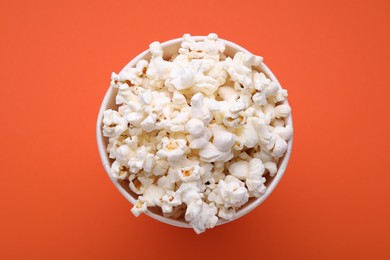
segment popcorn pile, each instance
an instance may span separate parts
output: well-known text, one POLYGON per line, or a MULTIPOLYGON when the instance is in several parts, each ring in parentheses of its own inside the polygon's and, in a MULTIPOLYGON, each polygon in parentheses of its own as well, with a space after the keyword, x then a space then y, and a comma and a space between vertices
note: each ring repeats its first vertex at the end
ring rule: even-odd
POLYGON ((281 103, 287 98, 287 92, 274 82, 267 78, 265 74, 254 69, 262 63, 262 57, 238 51, 233 58, 224 55, 225 45, 216 34, 209 34, 204 41, 197 42, 189 34, 185 34, 178 53, 174 55, 168 60, 163 60, 163 51, 159 43, 155 42, 150 45, 151 59, 139 61, 134 68, 126 68, 118 74, 112 73, 111 87, 117 89, 116 104, 120 107, 116 110, 109 109, 104 112, 103 134, 110 139, 107 149, 110 158, 115 159, 111 166, 111 175, 120 180, 128 179, 130 188, 139 198, 131 211, 137 216, 146 211, 148 207, 160 207, 163 215, 167 217, 177 218, 183 216, 198 234, 215 226, 219 218, 226 220, 232 219, 238 209, 248 202, 248 198, 261 196, 266 192, 265 176, 273 177, 277 172, 277 164, 287 150, 287 141, 292 137, 293 129, 283 120, 290 115, 290 106, 281 103))

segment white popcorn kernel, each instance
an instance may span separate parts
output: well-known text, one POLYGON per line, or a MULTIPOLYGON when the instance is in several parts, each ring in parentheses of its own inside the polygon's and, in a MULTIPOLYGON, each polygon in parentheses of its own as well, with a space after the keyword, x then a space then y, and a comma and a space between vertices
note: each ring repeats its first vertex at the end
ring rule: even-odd
POLYGON ((244 124, 246 120, 246 116, 245 112, 242 111, 238 113, 227 112, 224 116, 223 120, 223 124, 227 127, 235 127, 240 126, 244 124))
MULTIPOLYGON (((227 77, 228 77, 228 73, 223 69, 223 65, 219 62, 215 62, 211 68, 212 69, 208 70, 207 75, 214 78, 218 83, 219 86, 221 86, 226 83, 227 77)), ((218 92, 220 87, 219 87, 217 91, 218 92)))
POLYGON ((155 166, 152 171, 152 174, 156 176, 160 176, 165 174, 168 171, 169 167, 169 163, 165 160, 156 160, 155 165, 155 166))
POLYGON ((278 87, 278 91, 276 95, 275 101, 278 102, 280 102, 286 100, 286 99, 288 95, 288 94, 287 90, 283 89, 280 88, 282 87, 278 87))
POLYGON ((148 90, 144 90, 146 89, 143 90, 138 93, 139 97, 139 101, 140 100, 142 104, 147 105, 151 104, 153 98, 152 91, 148 90))
POLYGON ((213 143, 218 150, 222 152, 230 152, 233 145, 234 145, 235 141, 235 137, 232 133, 225 131, 222 132, 222 131, 217 134, 214 134, 214 138, 213 143))
POLYGON ((287 142, 278 136, 276 139, 274 147, 272 151, 272 155, 277 159, 278 159, 284 155, 287 150, 288 144, 287 146, 287 142))
POLYGON ((263 163, 260 159, 256 158, 254 158, 250 160, 248 165, 249 167, 249 171, 248 178, 251 179, 260 179, 262 176, 265 170, 264 164, 263 163))
POLYGON ((246 179, 246 184, 249 192, 251 196, 257 197, 257 198, 264 194, 266 190, 266 186, 263 184, 267 181, 266 180, 263 176, 265 169, 265 167, 261 160, 257 158, 253 158, 253 159, 249 161, 249 173, 247 178, 246 179))
POLYGON ((248 124, 244 125, 239 129, 238 130, 239 133, 237 134, 239 142, 239 143, 248 148, 252 148, 256 146, 257 145, 259 141, 258 134, 254 126, 253 125, 251 120, 247 120, 249 121, 248 124))
POLYGON ((249 197, 248 191, 245 187, 243 182, 242 182, 234 176, 229 175, 224 179, 226 180, 220 180, 218 186, 219 192, 222 199, 226 207, 239 207, 246 203, 248 201, 249 197))
POLYGON ((139 139, 137 135, 134 135, 134 136, 126 138, 124 141, 125 144, 129 146, 128 147, 132 150, 133 150, 137 149, 138 145, 138 143, 139 139))
POLYGON ((147 68, 149 64, 149 62, 145 60, 141 60, 137 62, 136 67, 137 70, 142 72, 143 74, 144 72, 147 68))
POLYGON ((131 92, 130 87, 126 84, 119 84, 118 88, 118 92, 115 100, 117 105, 126 104, 132 100, 134 100, 136 99, 136 95, 135 95, 131 92))
POLYGON ((202 137, 205 131, 205 126, 204 122, 196 118, 193 118, 189 120, 185 126, 186 130, 194 137, 202 137))
POLYGON ((119 79, 121 82, 125 82, 130 86, 140 86, 142 83, 142 79, 140 76, 142 73, 142 71, 141 71, 136 68, 124 68, 118 75, 119 79))
POLYGON ((156 129, 156 116, 155 114, 147 116, 141 123, 141 127, 147 132, 150 132, 156 129))
POLYGON ((230 112, 235 113, 237 113, 246 109, 247 108, 245 104, 243 102, 237 101, 233 103, 232 103, 230 108, 230 112))
POLYGON ((196 118, 192 118, 186 123, 185 128, 190 134, 191 136, 192 137, 188 138, 190 143, 189 147, 192 149, 200 149, 206 146, 211 136, 211 132, 205 126, 204 122, 196 118))
POLYGON ((157 42, 154 42, 149 45, 151 54, 152 54, 152 57, 161 57, 163 55, 163 51, 160 43, 156 41, 157 42))
POLYGON ((210 76, 206 76, 200 73, 197 73, 195 76, 195 82, 192 87, 193 91, 197 92, 201 92, 207 96, 212 95, 215 93, 220 85, 220 84, 217 80, 210 76))
POLYGON ((109 158, 111 159, 115 159, 116 157, 116 152, 118 147, 123 144, 123 140, 118 139, 114 138, 109 138, 109 142, 106 149, 109 154, 109 158))
POLYGON ((236 212, 234 208, 230 207, 230 208, 223 207, 219 209, 218 216, 221 218, 229 221, 230 220, 233 218, 236 212))
POLYGON ((136 203, 131 210, 132 213, 137 217, 142 213, 147 211, 147 205, 143 200, 142 196, 140 196, 136 202, 136 203))
MULTIPOLYGON (((285 125, 285 121, 282 119, 278 119, 274 118, 271 122, 271 125, 276 128, 277 127, 284 127, 285 125)), ((289 126, 289 127, 293 128, 290 126, 289 126)))
POLYGON ((138 127, 130 126, 131 128, 128 129, 128 131, 129 135, 134 136, 141 135, 142 133, 142 128, 138 127))
POLYGON ((133 112, 129 114, 126 117, 127 122, 135 126, 139 127, 144 119, 145 118, 145 114, 142 112, 133 112))
POLYGON ((128 162, 128 165, 132 173, 137 173, 141 170, 143 169, 144 163, 146 159, 148 154, 147 150, 145 146, 142 146, 136 151, 136 155, 130 158, 128 162))
POLYGON ((168 213, 172 213, 174 208, 182 204, 181 198, 180 194, 176 194, 174 191, 170 191, 168 190, 164 196, 162 198, 162 206, 161 206, 163 213, 167 214, 168 213))
POLYGON ((214 41, 218 40, 218 35, 215 33, 209 33, 207 37, 207 39, 214 40, 214 41))
POLYGON ((271 82, 265 87, 264 91, 266 95, 267 98, 273 96, 274 96, 278 93, 279 87, 275 82, 271 82))
POLYGON ((217 93, 222 99, 230 103, 235 102, 238 98, 238 92, 233 88, 229 86, 221 86, 223 87, 219 87, 217 93))
POLYGON ((165 194, 165 193, 164 189, 156 185, 152 184, 150 186, 145 189, 143 194, 143 198, 148 207, 155 206, 159 206, 161 205, 161 201, 160 201, 165 194))
POLYGON ((252 77, 252 66, 256 66, 260 65, 262 61, 262 57, 253 55, 248 53, 237 52, 232 60, 230 57, 225 60, 225 69, 229 74, 233 81, 237 82, 236 88, 241 89, 239 88, 246 89, 244 90, 253 88, 252 77))
POLYGON ((181 169, 178 175, 179 179, 183 182, 187 182, 196 181, 200 179, 200 172, 199 174, 200 169, 199 165, 190 165, 192 166, 188 166, 181 169))
POLYGON ((287 141, 291 138, 293 134, 293 130, 291 126, 289 125, 285 126, 287 127, 280 126, 276 126, 273 130, 274 133, 280 136, 283 140, 287 141))
POLYGON ((271 152, 264 149, 261 149, 261 151, 254 154, 253 153, 253 157, 258 158, 263 162, 266 163, 264 162, 269 162, 273 160, 271 153, 271 152))
POLYGON ((190 222, 194 220, 202 211, 203 201, 200 199, 194 199, 185 204, 188 206, 187 207, 185 215, 185 220, 190 222))
POLYGON ((252 99, 254 103, 260 106, 263 106, 267 104, 267 100, 265 94, 263 93, 258 92, 253 95, 252 99))
POLYGON ((247 161, 249 162, 252 158, 249 154, 245 152, 241 152, 238 156, 238 158, 243 159, 241 160, 247 161))
POLYGON ((182 183, 179 188, 176 192, 176 194, 181 196, 182 201, 187 205, 187 207, 185 215, 185 219, 190 222, 193 220, 201 213, 203 204, 202 201, 203 196, 200 192, 199 194, 199 189, 197 186, 196 182, 190 182, 186 183, 182 183))
POLYGON ((180 93, 176 91, 175 91, 172 98, 172 102, 178 107, 180 108, 184 107, 188 105, 186 100, 185 96, 180 93))
POLYGON ((196 118, 202 121, 203 121, 207 126, 212 119, 212 117, 213 117, 209 109, 205 103, 204 102, 204 96, 200 93, 198 93, 194 95, 191 100, 191 114, 193 118, 196 118))
POLYGON ((143 165, 143 169, 145 173, 152 173, 153 169, 154 169, 155 163, 154 155, 150 153, 148 153, 145 157, 145 159, 143 165))
POLYGON ((275 117, 275 109, 274 104, 269 104, 269 103, 265 105, 262 108, 263 111, 265 116, 266 122, 265 122, 267 125, 270 124, 271 120, 275 117))
POLYGON ((199 176, 200 174, 200 179, 202 183, 205 183, 210 180, 211 176, 211 170, 213 169, 213 165, 209 163, 202 162, 200 165, 199 176))
POLYGON ((287 117, 290 115, 291 111, 291 109, 289 105, 281 104, 283 105, 279 105, 275 107, 274 114, 276 118, 287 117))
POLYGON ((118 161, 114 161, 111 166, 110 168, 110 172, 111 176, 117 179, 124 180, 128 175, 128 168, 125 166, 121 165, 118 161))
POLYGON ((103 112, 103 135, 107 137, 119 137, 127 128, 127 121, 116 111, 110 109, 103 112))
POLYGON ((117 88, 118 88, 119 84, 118 85, 119 81, 119 77, 116 73, 112 72, 111 77, 110 87, 117 88))
POLYGON ((157 184, 159 186, 165 190, 169 190, 173 191, 175 188, 175 183, 170 180, 167 176, 162 176, 162 177, 158 179, 157 184))
POLYGON ((272 135, 268 125, 258 120, 253 120, 253 125, 257 133, 259 138, 259 142, 262 147, 266 147, 269 151, 274 145, 275 141, 275 135, 272 135))
POLYGON ((216 99, 211 98, 207 98, 206 97, 205 102, 210 112, 214 112, 219 111, 220 108, 219 105, 218 101, 214 100, 216 99))
POLYGON ((189 88, 193 86, 195 82, 195 75, 194 71, 190 68, 180 67, 172 69, 172 70, 170 74, 170 84, 175 88, 178 90, 184 90, 189 88))
POLYGON ((217 147, 213 144, 209 142, 208 142, 205 147, 200 150, 199 155, 201 160, 205 162, 211 162, 222 161, 224 162, 229 160, 233 158, 233 154, 229 151, 224 152, 217 149, 217 147))
POLYGON ((163 216, 166 217, 177 219, 183 216, 186 210, 186 207, 184 203, 173 208, 172 212, 170 213, 164 213, 163 211, 163 216))
POLYGON ((199 137, 195 138, 194 138, 190 136, 186 139, 188 139, 190 143, 189 147, 192 149, 203 149, 208 143, 211 137, 211 131, 207 128, 205 128, 203 135, 199 137))
POLYGON ((129 177, 129 186, 132 191, 137 194, 143 194, 146 188, 153 184, 154 180, 154 179, 143 176, 142 173, 140 174, 131 174, 129 177))
POLYGON ((210 126, 211 130, 214 137, 213 143, 214 145, 219 151, 224 152, 230 152, 233 145, 234 145, 235 141, 235 135, 227 131, 222 127, 218 125, 214 124, 213 124, 211 125, 210 126))
POLYGON ((127 164, 131 157, 134 153, 130 148, 130 147, 125 144, 119 147, 116 152, 116 160, 122 165, 127 165, 127 164))
POLYGON ((178 139, 176 140, 165 137, 162 140, 163 148, 157 152, 157 156, 161 157, 162 158, 167 158, 170 163, 174 163, 183 158, 184 154, 185 154, 184 149, 186 146, 186 141, 182 139, 178 139))
POLYGON ((185 111, 179 111, 181 112, 174 111, 176 112, 172 113, 173 119, 171 119, 170 126, 170 131, 175 132, 184 132, 185 126, 190 117, 190 113, 185 111), (177 112, 177 114, 174 113, 177 112))
POLYGON ((259 179, 247 179, 246 181, 246 185, 248 189, 249 193, 251 197, 253 196, 257 198, 258 198, 263 194, 264 194, 266 190, 266 186, 264 184, 266 181, 267 180, 263 177, 258 180, 259 179))
POLYGON ((254 88, 259 91, 263 91, 271 82, 271 80, 267 78, 265 74, 262 72, 254 72, 253 74, 253 78, 254 88))
POLYGON ((269 171, 267 172, 269 172, 271 177, 274 177, 277 172, 277 166, 274 162, 268 161, 270 162, 265 162, 264 165, 265 169, 269 171))
POLYGON ((228 170, 231 175, 241 180, 245 180, 248 177, 249 173, 249 163, 246 161, 239 161, 234 163, 233 163, 229 166, 228 170))
POLYGON ((194 229, 197 234, 199 234, 203 232, 208 228, 213 228, 216 224, 218 220, 216 216, 218 210, 213 203, 208 204, 204 202, 202 204, 202 210, 194 219, 190 221, 190 224, 194 229))

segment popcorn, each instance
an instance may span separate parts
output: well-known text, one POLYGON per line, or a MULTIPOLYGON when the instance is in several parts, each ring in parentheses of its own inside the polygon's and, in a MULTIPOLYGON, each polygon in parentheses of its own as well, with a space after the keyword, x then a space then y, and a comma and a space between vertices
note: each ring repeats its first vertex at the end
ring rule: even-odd
POLYGON ((114 161, 112 165, 111 164, 110 172, 113 177, 117 179, 123 180, 127 177, 129 169, 125 166, 121 165, 118 161, 114 161))
POLYGON ((143 197, 142 195, 144 201, 147 205, 148 207, 155 206, 161 206, 161 201, 160 201, 165 194, 165 190, 162 188, 154 184, 152 184, 146 188, 143 193, 143 197))
POLYGON ((278 163, 287 151, 288 143, 293 133, 292 127, 286 123, 292 109, 282 102, 287 98, 288 93, 261 71, 262 57, 238 51, 232 58, 225 55, 225 45, 216 34, 210 34, 202 41, 197 41, 188 34, 184 34, 179 52, 164 60, 164 51, 160 43, 154 42, 150 45, 151 61, 141 60, 133 67, 126 66, 119 74, 112 73, 110 86, 117 91, 116 100, 117 110, 110 109, 104 112, 103 125, 103 135, 108 138, 107 152, 113 161, 110 168, 110 173, 112 177, 121 181, 128 179, 130 190, 139 196, 131 212, 137 216, 151 207, 160 207, 163 216, 173 218, 183 218, 192 226, 197 234, 215 226, 219 219, 231 220, 236 216, 236 212, 252 197, 259 198, 266 192, 266 180, 275 176, 278 171, 278 163))
POLYGON ((224 162, 230 160, 232 157, 233 159, 233 154, 229 151, 220 151, 215 145, 215 144, 208 142, 205 147, 200 150, 199 155, 201 160, 205 162, 216 162, 220 161, 224 162))
POLYGON ((191 166, 185 167, 181 169, 178 175, 180 181, 185 182, 189 182, 196 181, 200 179, 200 172, 199 174, 200 169, 199 165, 195 165, 191 166))
POLYGON ((265 162, 264 165, 265 169, 269 172, 271 177, 275 176, 275 175, 277 171, 277 167, 276 163, 269 161, 270 162, 265 162))
POLYGON ((247 148, 253 148, 259 143, 259 139, 258 134, 254 126, 253 126, 251 118, 246 121, 249 122, 238 129, 237 130, 237 138, 239 142, 239 144, 241 144, 247 148))
POLYGON ((208 199, 211 201, 215 201, 220 204, 224 204, 225 207, 240 207, 248 201, 249 197, 248 191, 245 187, 244 183, 232 175, 228 175, 224 180, 220 180, 218 184, 218 193, 214 195, 213 193, 209 195, 208 199))
POLYGON ((274 113, 276 118, 286 117, 290 115, 291 109, 288 105, 287 105, 281 104, 283 105, 279 105, 275 107, 274 113))
POLYGON ((196 118, 192 118, 186 123, 185 128, 190 134, 191 135, 188 139, 190 143, 189 147, 192 149, 201 149, 205 147, 211 137, 211 132, 205 125, 202 121, 196 118))
POLYGON ((143 194, 146 188, 153 184, 154 180, 154 179, 146 177, 145 175, 141 174, 131 174, 129 177, 129 186, 132 191, 137 194, 143 194))
POLYGON ((216 224, 218 220, 216 216, 217 211, 218 211, 217 207, 213 204, 212 203, 208 204, 204 202, 202 202, 202 211, 192 220, 190 222, 196 233, 199 234, 203 232, 208 228, 213 228, 216 224))
POLYGON ((141 122, 141 126, 146 132, 150 132, 155 130, 156 128, 156 120, 157 116, 154 114, 148 116, 141 122))
POLYGON ((116 152, 116 159, 120 164, 125 165, 126 165, 134 153, 130 148, 128 145, 124 144, 119 147, 116 152))
POLYGON ((230 208, 223 207, 219 209, 218 216, 223 219, 227 220, 231 220, 234 216, 236 212, 234 208, 230 207, 230 208))
POLYGON ((173 69, 172 70, 169 76, 170 78, 170 84, 175 88, 180 91, 180 90, 184 90, 189 88, 193 86, 195 82, 195 75, 194 71, 190 68, 182 68, 178 67, 173 69))
POLYGON ((169 190, 165 193, 167 194, 162 197, 162 206, 161 206, 163 213, 172 213, 173 209, 178 206, 182 204, 181 197, 182 196, 176 196, 176 193, 173 191, 169 190))
POLYGON ((233 88, 229 86, 222 86, 218 88, 217 94, 224 100, 230 103, 235 102, 238 98, 239 94, 238 91, 233 88))
POLYGON ((166 176, 162 176, 162 177, 158 179, 157 185, 163 188, 166 192, 171 191, 173 191, 175 187, 175 182, 171 182, 169 178, 166 176))
POLYGON ((278 159, 283 156, 287 149, 287 142, 280 137, 278 136, 276 139, 275 144, 272 151, 272 156, 273 154, 274 158, 278 159))
POLYGON ((250 196, 259 197, 263 194, 264 194, 266 190, 266 186, 263 184, 267 181, 266 180, 263 176, 265 169, 265 168, 261 160, 257 158, 254 158, 250 160, 248 165, 249 167, 248 177, 246 179, 246 185, 248 189, 250 196))
POLYGON ((180 93, 176 91, 173 94, 172 100, 173 104, 179 108, 185 107, 188 106, 185 96, 180 93))
POLYGON ((228 169, 229 173, 233 176, 241 180, 245 180, 248 177, 249 173, 249 163, 246 161, 239 161, 230 165, 228 169))
POLYGON ((182 159, 185 153, 184 149, 186 145, 186 141, 182 139, 174 140, 176 139, 171 139, 165 136, 162 140, 162 145, 163 145, 162 149, 158 151, 156 155, 160 157, 161 158, 167 158, 169 162, 171 165, 178 161, 178 160, 182 159))
POLYGON ((204 100, 204 96, 200 93, 197 93, 192 97, 191 102, 191 116, 200 120, 204 122, 204 124, 208 125, 212 119, 214 117, 213 116, 209 108, 206 104, 204 100))
POLYGON ((156 160, 155 163, 155 165, 152 171, 153 175, 157 176, 164 175, 167 171, 169 168, 169 163, 165 160, 156 160))
POLYGON ((210 127, 214 138, 213 143, 214 145, 219 151, 224 152, 229 152, 230 154, 230 151, 235 142, 235 135, 234 135, 225 129, 221 126, 215 124, 211 124, 210 127))
MULTIPOLYGON (((131 172, 133 173, 137 173, 141 170, 143 169, 145 161, 148 159, 149 164, 154 164, 152 163, 154 162, 150 162, 150 157, 151 155, 151 160, 153 160, 153 155, 148 153, 145 146, 142 146, 138 148, 138 149, 135 156, 129 159, 128 164, 129 167, 131 172)), ((149 165, 148 171, 149 170, 150 173, 150 170, 151 166, 149 165)))
POLYGON ((119 137, 126 129, 127 131, 127 121, 116 111, 110 109, 105 111, 104 110, 103 119, 103 135, 107 137, 119 137))
POLYGON ((147 203, 144 202, 142 196, 139 196, 137 201, 136 202, 136 203, 131 210, 132 213, 137 217, 142 213, 147 211, 147 203))

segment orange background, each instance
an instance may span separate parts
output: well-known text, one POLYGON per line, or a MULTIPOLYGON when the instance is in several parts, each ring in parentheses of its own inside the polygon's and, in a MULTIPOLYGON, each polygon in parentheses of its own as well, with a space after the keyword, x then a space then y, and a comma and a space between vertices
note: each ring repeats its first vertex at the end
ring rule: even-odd
POLYGON ((389 77, 390 41, 389 1, 119 1, 23 1, 1 0, 0 5, 1 138, 0 241, 0 259, 171 259, 175 258, 220 259, 226 257, 248 259, 390 259, 390 192, 389 149, 390 83, 389 77), (259 207, 243 218, 197 236, 194 231, 165 225, 144 215, 136 219, 130 212, 131 206, 111 183, 100 162, 95 139, 95 123, 100 104, 109 84, 111 71, 118 71, 154 40, 163 41, 180 36, 187 32, 197 36, 216 31, 220 37, 233 41, 262 56, 289 93, 289 100, 292 107, 295 132, 292 157, 286 174, 272 195, 259 207))

